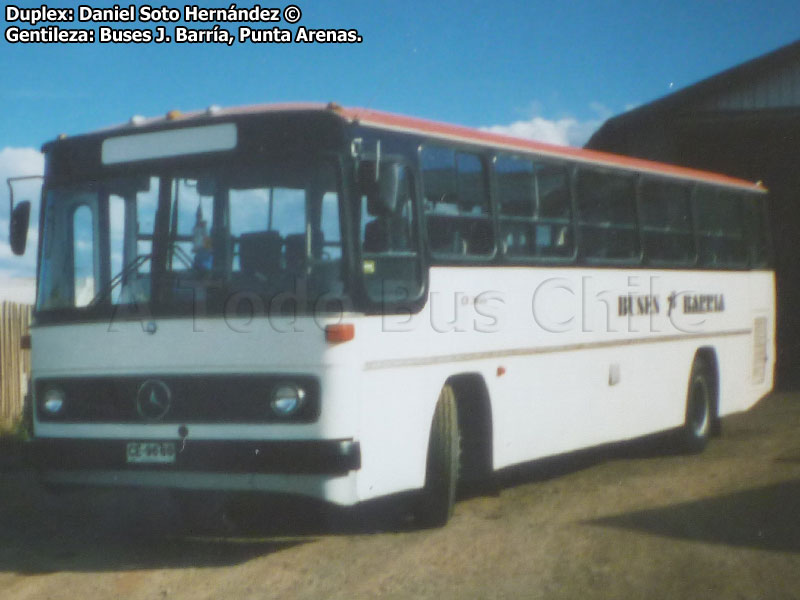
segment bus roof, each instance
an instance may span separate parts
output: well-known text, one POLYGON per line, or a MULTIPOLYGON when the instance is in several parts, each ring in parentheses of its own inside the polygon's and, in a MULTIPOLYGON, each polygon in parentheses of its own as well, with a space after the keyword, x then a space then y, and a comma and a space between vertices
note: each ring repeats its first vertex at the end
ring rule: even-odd
POLYGON ((172 123, 254 114, 289 112, 326 112, 334 114, 347 121, 368 127, 420 135, 430 138, 480 145, 505 150, 533 153, 547 157, 567 159, 594 165, 638 171, 664 176, 720 184, 763 193, 767 190, 758 182, 752 182, 721 174, 593 150, 549 144, 472 128, 363 108, 340 106, 334 103, 275 103, 223 108, 213 106, 206 110, 183 113, 172 111, 165 116, 152 118, 135 117, 128 123, 93 132, 99 134, 154 127, 159 128, 172 123))

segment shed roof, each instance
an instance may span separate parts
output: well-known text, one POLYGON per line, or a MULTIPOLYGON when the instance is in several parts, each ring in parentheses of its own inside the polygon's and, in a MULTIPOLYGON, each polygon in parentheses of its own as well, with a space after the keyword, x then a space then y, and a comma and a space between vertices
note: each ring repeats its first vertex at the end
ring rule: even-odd
POLYGON ((712 114, 742 114, 742 112, 766 110, 779 113, 783 110, 800 108, 800 39, 785 46, 714 75, 666 96, 609 119, 589 140, 586 147, 601 147, 599 141, 613 131, 668 114, 674 115, 689 114, 707 115, 712 114))

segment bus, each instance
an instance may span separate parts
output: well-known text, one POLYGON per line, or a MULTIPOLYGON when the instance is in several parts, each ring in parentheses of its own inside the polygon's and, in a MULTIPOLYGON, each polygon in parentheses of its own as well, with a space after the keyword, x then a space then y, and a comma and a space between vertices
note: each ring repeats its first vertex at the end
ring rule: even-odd
MULTIPOLYGON (((576 148, 559 147, 462 127, 331 103, 267 105, 133 118, 125 125, 45 143, 46 164, 39 222, 37 291, 32 332, 32 459, 49 485, 164 487, 180 493, 208 490, 305 496, 346 507, 387 495, 409 497, 420 525, 439 526, 449 521, 459 485, 492 477, 496 470, 545 457, 666 431, 687 452, 701 451, 725 414, 746 410, 772 389, 775 358, 775 283, 763 186, 730 177, 576 148)), ((24 252, 30 202, 15 204, 10 225, 13 251, 24 252)))

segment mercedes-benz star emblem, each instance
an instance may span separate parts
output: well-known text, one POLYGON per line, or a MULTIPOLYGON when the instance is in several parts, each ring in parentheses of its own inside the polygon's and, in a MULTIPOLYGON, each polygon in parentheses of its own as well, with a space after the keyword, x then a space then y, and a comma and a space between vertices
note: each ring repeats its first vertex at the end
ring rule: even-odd
POLYGON ((146 380, 139 388, 137 393, 136 404, 138 414, 144 419, 150 421, 159 421, 166 415, 171 406, 171 393, 169 387, 163 382, 159 380, 146 380))

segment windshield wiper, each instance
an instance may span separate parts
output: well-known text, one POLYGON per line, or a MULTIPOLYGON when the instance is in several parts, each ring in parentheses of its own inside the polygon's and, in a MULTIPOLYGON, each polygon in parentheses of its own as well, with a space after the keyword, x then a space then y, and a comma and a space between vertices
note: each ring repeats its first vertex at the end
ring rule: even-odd
POLYGON ((95 306, 110 295, 114 288, 132 272, 140 267, 146 262, 151 259, 152 254, 138 255, 136 259, 124 267, 119 273, 112 277, 108 284, 96 294, 88 305, 90 307, 95 306))

